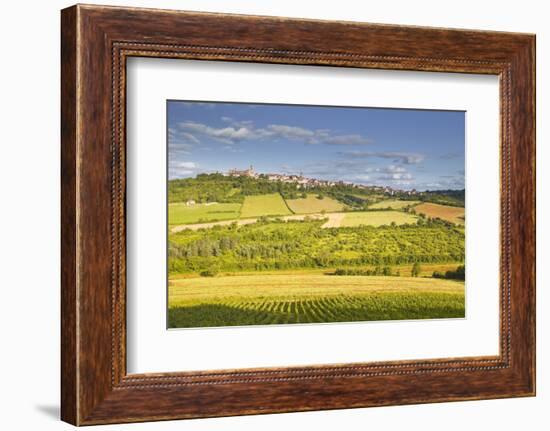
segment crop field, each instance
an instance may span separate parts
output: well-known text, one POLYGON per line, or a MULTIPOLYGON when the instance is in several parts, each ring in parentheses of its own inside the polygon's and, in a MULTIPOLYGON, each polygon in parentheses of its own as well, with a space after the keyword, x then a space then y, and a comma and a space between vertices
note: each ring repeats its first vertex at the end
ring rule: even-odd
POLYGON ((334 276, 305 272, 303 273, 239 275, 208 278, 186 278, 172 279, 169 284, 169 328, 232 326, 274 324, 365 321, 380 320, 446 318, 464 317, 464 282, 427 278, 358 276, 334 276))
POLYGON ((428 217, 434 218, 438 218, 457 224, 464 224, 465 208, 459 207, 449 206, 431 203, 423 203, 415 207, 415 211, 418 213, 422 213, 428 217))
POLYGON ((323 211, 330 212, 336 212, 344 210, 344 205, 340 202, 329 197, 325 197, 322 199, 318 199, 317 195, 308 193, 307 198, 293 199, 287 199, 286 201, 290 209, 296 214, 306 214, 319 213, 323 211))
POLYGON ((266 216, 287 215, 292 214, 288 208, 283 199, 279 193, 271 193, 262 195, 246 196, 241 211, 241 217, 245 218, 266 216))
POLYGON ((394 221, 396 225, 409 224, 413 224, 417 222, 417 217, 411 214, 398 211, 388 210, 390 211, 354 212, 346 213, 339 227, 354 227, 363 225, 374 226, 390 225, 394 221))
POLYGON ((384 200, 373 204, 369 206, 369 209, 384 209, 391 208, 389 209, 399 210, 409 206, 413 206, 421 202, 419 201, 409 201, 403 200, 387 199, 389 200, 384 200))
POLYGON ((223 203, 197 204, 188 206, 184 203, 171 203, 168 207, 168 223, 172 225, 191 224, 196 223, 238 219, 240 214, 241 203, 223 203))

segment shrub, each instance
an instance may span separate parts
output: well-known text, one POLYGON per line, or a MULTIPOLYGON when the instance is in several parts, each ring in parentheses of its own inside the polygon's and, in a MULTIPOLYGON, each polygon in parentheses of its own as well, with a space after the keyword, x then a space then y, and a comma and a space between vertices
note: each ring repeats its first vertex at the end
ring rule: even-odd
POLYGON ((421 271, 421 267, 419 263, 417 262, 415 262, 412 267, 411 272, 411 276, 413 277, 417 277, 419 276, 421 271))
POLYGON ((434 271, 432 275, 433 278, 449 279, 460 280, 465 280, 465 266, 463 265, 459 265, 455 271, 450 270, 443 273, 439 271, 434 271))
POLYGON ((441 278, 439 279, 445 278, 445 274, 441 273, 443 272, 438 271, 434 271, 432 275, 433 278, 441 278))
POLYGON ((460 267, 459 265, 455 271, 447 271, 445 275, 445 278, 452 279, 461 280, 465 280, 465 267, 466 266, 462 265, 460 267))
POLYGON ((208 269, 208 270, 201 271, 200 274, 201 277, 214 277, 216 276, 218 272, 216 270, 212 269, 208 269))

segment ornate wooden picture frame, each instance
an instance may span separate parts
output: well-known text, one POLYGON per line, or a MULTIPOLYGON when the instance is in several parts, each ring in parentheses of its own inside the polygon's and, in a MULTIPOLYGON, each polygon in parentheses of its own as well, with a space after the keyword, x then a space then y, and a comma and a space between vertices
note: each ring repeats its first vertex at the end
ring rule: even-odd
POLYGON ((62 184, 62 382, 61 417, 66 422, 81 425, 391 405, 526 396, 535 395, 535 39, 534 35, 353 23, 80 5, 62 10, 61 46, 62 52, 62 184), (126 262, 125 258, 126 60, 133 56, 146 57, 303 65, 325 65, 354 68, 494 74, 500 78, 501 215, 500 309, 500 355, 494 356, 237 370, 143 374, 126 374, 126 262))

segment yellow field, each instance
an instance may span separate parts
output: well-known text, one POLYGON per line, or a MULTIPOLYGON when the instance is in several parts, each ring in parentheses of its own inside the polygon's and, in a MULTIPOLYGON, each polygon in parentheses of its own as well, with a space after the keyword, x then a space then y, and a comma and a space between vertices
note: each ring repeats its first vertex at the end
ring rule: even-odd
POLYGON ((390 211, 354 212, 346 213, 339 227, 353 227, 363 225, 377 226, 388 225, 394 222, 398 225, 416 223, 417 217, 411 214, 398 211, 388 210, 390 211))
POLYGON ((439 218, 457 224, 464 224, 465 208, 461 207, 456 207, 437 204, 431 203, 422 203, 414 208, 416 213, 420 213, 425 215, 431 218, 439 218))
POLYGON ((384 200, 373 204, 369 206, 369 209, 384 209, 388 208, 396 210, 402 209, 409 206, 413 206, 419 203, 421 201, 409 201, 390 199, 388 200, 384 200))
POLYGON ((329 197, 325 197, 322 199, 318 199, 316 194, 308 194, 307 198, 293 199, 287 199, 286 201, 290 209, 297 214, 306 214, 319 213, 323 211, 330 212, 335 212, 342 211, 345 206, 336 200, 329 197))
POLYGON ((169 327, 198 327, 221 326, 297 323, 333 322, 464 317, 464 282, 427 278, 356 276, 332 276, 312 273, 294 274, 268 274, 259 273, 252 275, 240 275, 225 277, 201 278, 185 278, 169 281, 169 327))
POLYGON ((292 213, 288 208, 283 199, 279 193, 270 194, 249 196, 248 195, 245 199, 241 209, 241 218, 245 218, 267 216, 273 216, 288 215, 292 213))

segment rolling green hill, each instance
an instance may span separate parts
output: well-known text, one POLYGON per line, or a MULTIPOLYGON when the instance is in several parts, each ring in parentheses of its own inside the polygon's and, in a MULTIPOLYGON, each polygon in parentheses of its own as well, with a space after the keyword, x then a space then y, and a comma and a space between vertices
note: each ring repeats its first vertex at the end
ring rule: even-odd
POLYGON ((230 177, 219 174, 203 174, 193 178, 171 180, 168 184, 168 277, 169 281, 168 320, 170 327, 192 327, 358 321, 396 319, 447 318, 464 317, 464 281, 447 279, 465 262, 464 193, 459 191, 427 192, 419 194, 356 187, 348 184, 322 185, 301 189, 298 184, 270 181, 265 177, 230 177))

